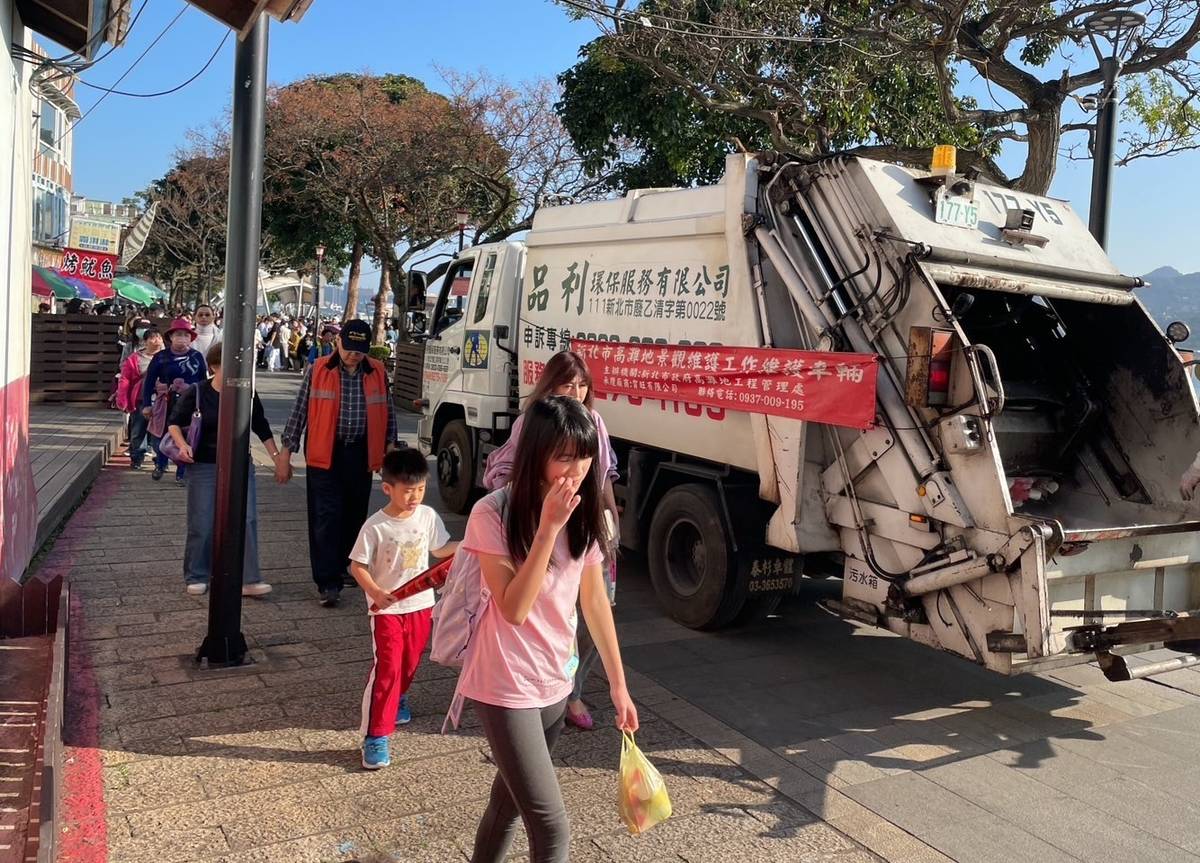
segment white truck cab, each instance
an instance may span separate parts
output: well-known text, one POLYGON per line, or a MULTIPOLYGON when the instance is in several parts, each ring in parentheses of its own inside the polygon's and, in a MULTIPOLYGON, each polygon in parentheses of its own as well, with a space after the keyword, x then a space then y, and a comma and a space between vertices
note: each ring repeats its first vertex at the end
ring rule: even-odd
POLYGON ((498 439, 502 440, 519 410, 513 399, 516 347, 513 340, 526 251, 522 243, 506 242, 467 249, 451 264, 441 282, 425 342, 423 381, 423 399, 438 409, 425 411, 419 430, 421 444, 428 449, 437 441, 437 471, 440 493, 446 506, 461 513, 469 504, 483 461, 498 439))

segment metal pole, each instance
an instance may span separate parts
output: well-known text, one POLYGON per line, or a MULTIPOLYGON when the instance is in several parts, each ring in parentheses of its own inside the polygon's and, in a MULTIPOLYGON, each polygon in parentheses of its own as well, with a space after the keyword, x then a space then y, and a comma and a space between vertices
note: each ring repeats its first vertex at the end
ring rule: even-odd
POLYGON ((460 254, 463 250, 464 244, 464 239, 465 227, 460 225, 459 235, 460 233, 458 250, 460 254))
POLYGON ((1096 137, 1093 156, 1093 169, 1091 195, 1089 211, 1089 230, 1103 249, 1108 247, 1108 220, 1111 201, 1111 174, 1117 127, 1119 99, 1115 84, 1120 71, 1120 60, 1114 57, 1101 60, 1101 70, 1104 75, 1104 90, 1101 97, 1097 120, 1096 137))
POLYGON ((241 592, 244 564, 250 460, 249 443, 254 364, 253 333, 260 244, 267 74, 268 16, 263 14, 236 50, 226 262, 226 320, 222 356, 223 379, 218 430, 217 478, 208 631, 196 659, 207 659, 210 667, 238 665, 245 661, 247 646, 241 627, 241 592))

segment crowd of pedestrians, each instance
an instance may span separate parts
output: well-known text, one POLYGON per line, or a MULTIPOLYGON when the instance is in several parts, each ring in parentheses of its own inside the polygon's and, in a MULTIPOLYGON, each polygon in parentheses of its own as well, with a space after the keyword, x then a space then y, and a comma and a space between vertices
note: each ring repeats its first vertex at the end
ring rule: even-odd
MULTIPOLYGON (((519 819, 529 836, 531 861, 566 861, 569 845, 567 814, 553 763, 553 750, 566 724, 590 731, 595 722, 581 694, 595 664, 603 664, 619 728, 636 731, 638 714, 626 688, 612 613, 616 582, 617 508, 613 488, 618 463, 603 420, 595 408, 587 365, 568 351, 551 357, 504 446, 490 455, 483 478, 489 493, 472 508, 462 543, 453 542, 439 514, 424 502, 429 473, 427 458, 401 440, 385 365, 370 355, 372 329, 364 320, 318 326, 269 315, 255 325, 260 365, 268 371, 303 370, 299 390, 278 443, 255 392, 250 426, 274 461, 274 479, 283 485, 293 480, 293 454, 304 454, 310 564, 319 604, 332 608, 348 585, 360 587, 367 607, 373 663, 364 688, 360 721, 362 766, 373 771, 390 765, 389 737, 418 710, 437 712, 438 706, 410 703, 409 690, 429 643, 437 597, 432 588, 398 599, 393 594, 426 571, 433 559, 453 558, 452 572, 472 570, 477 578, 481 610, 472 621, 449 719, 455 721, 463 703, 473 705, 498 770, 476 835, 472 861, 498 861, 507 857, 519 819), (378 473, 387 504, 368 516, 369 499, 378 473)), ((158 329, 147 317, 131 316, 124 325, 131 344, 122 364, 116 404, 130 415, 130 465, 136 471, 151 454, 156 481, 164 475, 169 455, 177 464, 176 480, 187 487, 183 577, 188 594, 204 595, 211 579, 217 470, 217 432, 223 383, 221 329, 214 309, 204 305, 158 329)), ((273 588, 263 581, 258 555, 256 482, 252 472, 248 488, 243 595, 263 597, 273 588)))

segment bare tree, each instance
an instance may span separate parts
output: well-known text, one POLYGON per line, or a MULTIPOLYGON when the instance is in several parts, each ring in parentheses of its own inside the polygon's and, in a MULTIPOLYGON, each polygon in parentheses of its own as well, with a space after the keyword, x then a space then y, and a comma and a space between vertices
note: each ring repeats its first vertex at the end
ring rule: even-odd
POLYGON ((579 201, 599 196, 604 191, 605 175, 590 176, 554 108, 561 90, 552 80, 540 79, 515 86, 482 72, 467 74, 445 69, 438 70, 448 85, 450 102, 462 118, 461 127, 469 134, 480 136, 479 144, 466 148, 473 159, 456 165, 456 170, 464 177, 477 204, 472 242, 497 241, 531 227, 534 214, 543 204, 564 201, 579 201))
POLYGON ((210 301, 214 286, 214 277, 223 273, 227 221, 229 170, 227 139, 221 135, 210 136, 197 132, 189 133, 189 145, 176 152, 176 165, 150 188, 149 198, 159 202, 156 218, 147 241, 147 252, 174 263, 174 303, 183 303, 181 278, 191 277, 196 298, 200 302, 210 301))
MULTIPOLYGON (((665 82, 685 90, 702 108, 760 122, 777 148, 807 158, 845 150, 900 161, 924 162, 933 131, 956 138, 966 160, 999 182, 1040 194, 1049 188, 1067 135, 1090 134, 1095 126, 1079 106, 1104 80, 1081 23, 1089 16, 1129 6, 1119 0, 893 0, 863 3, 856 0, 745 0, 720 4, 709 0, 645 0, 632 11, 624 0, 559 0, 578 14, 587 14, 601 26, 608 51, 643 65, 665 82), (995 161, 1002 147, 1023 150, 1022 171, 1009 177, 995 161), (964 93, 964 82, 977 78, 984 83, 990 104, 981 105, 964 93), (933 112, 924 98, 934 95, 933 112)), ((1123 67, 1127 125, 1121 162, 1200 147, 1200 62, 1188 55, 1200 39, 1200 7, 1195 0, 1147 0, 1134 4, 1148 17, 1141 39, 1123 67)))

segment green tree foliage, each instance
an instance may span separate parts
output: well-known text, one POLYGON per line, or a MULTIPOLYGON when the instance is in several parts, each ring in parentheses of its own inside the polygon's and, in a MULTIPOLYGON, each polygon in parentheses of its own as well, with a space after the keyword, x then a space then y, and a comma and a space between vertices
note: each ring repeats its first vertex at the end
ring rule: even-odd
MULTIPOLYGON (((589 165, 606 164, 627 147, 637 154, 641 174, 669 182, 711 179, 722 152, 734 146, 770 147, 804 159, 848 151, 901 161, 924 162, 933 143, 954 143, 960 147, 960 164, 974 165, 993 179, 1033 193, 1048 190, 1066 134, 1094 133, 1094 121, 1076 103, 1104 82, 1082 23, 1090 16, 1129 6, 1119 0, 921 0, 917 3, 856 0, 559 0, 576 15, 592 17, 604 34, 584 49, 579 63, 563 75, 562 116, 589 165), (1002 147, 1024 155, 1022 172, 1008 177, 995 160, 1002 147), (966 94, 963 81, 981 81, 989 103, 982 106, 966 94)), ((1123 160, 1195 148, 1199 140, 1194 105, 1200 92, 1200 63, 1188 55, 1200 39, 1200 8, 1195 0, 1159 0, 1137 5, 1149 18, 1124 67, 1128 117, 1135 127, 1125 131, 1123 160)))

